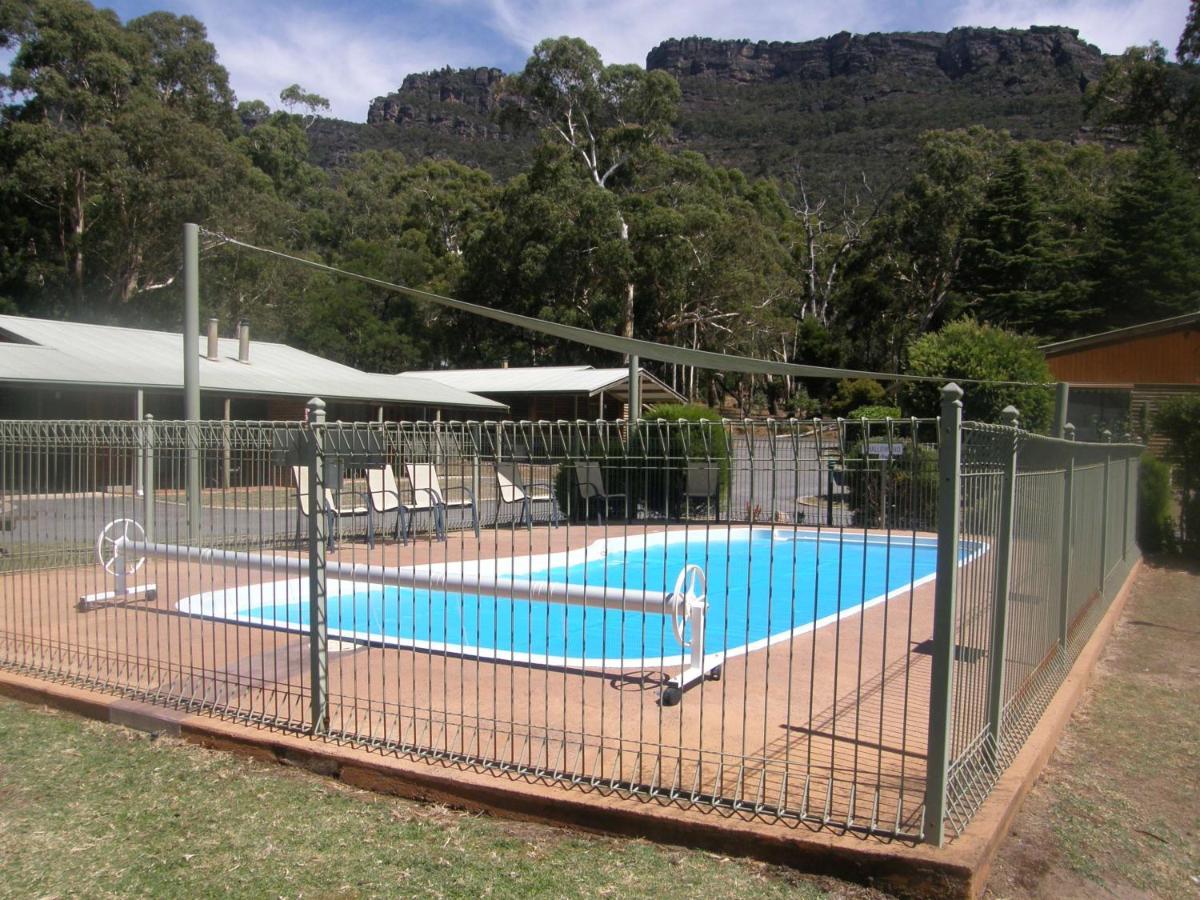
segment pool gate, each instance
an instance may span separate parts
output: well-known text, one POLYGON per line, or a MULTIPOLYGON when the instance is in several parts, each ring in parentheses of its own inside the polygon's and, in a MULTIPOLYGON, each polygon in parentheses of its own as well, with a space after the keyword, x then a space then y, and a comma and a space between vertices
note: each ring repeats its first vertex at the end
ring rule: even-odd
POLYGON ((940 419, 331 423, 315 399, 304 422, 0 421, 0 667, 151 702, 456 766, 676 806, 940 843, 961 832, 1022 746, 1138 556, 1134 533, 1140 445, 1050 438, 1023 429, 1016 409, 996 424, 962 421, 961 390, 947 386, 940 419), (184 489, 197 465, 204 485, 197 498, 184 489))

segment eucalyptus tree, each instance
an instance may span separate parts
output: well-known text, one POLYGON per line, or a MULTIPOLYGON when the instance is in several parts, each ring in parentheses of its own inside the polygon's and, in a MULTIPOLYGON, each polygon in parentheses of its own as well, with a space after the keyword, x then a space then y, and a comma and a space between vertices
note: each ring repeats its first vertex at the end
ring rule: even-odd
MULTIPOLYGON (((680 89, 676 80, 663 71, 648 72, 635 65, 604 65, 598 51, 579 38, 562 37, 539 42, 521 74, 506 80, 501 88, 512 97, 502 113, 510 120, 542 126, 549 140, 561 144, 595 189, 619 196, 626 191, 643 151, 668 137, 679 113, 680 89)), ((632 337, 635 329, 635 280, 625 276, 620 333, 632 337)), ((613 207, 615 232, 619 240, 629 242, 630 232, 626 216, 619 203, 613 207)))

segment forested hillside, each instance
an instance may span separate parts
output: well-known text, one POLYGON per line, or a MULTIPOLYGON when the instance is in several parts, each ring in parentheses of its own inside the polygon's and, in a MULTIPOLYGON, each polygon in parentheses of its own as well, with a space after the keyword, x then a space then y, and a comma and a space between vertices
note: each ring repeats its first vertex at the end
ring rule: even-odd
MULTIPOLYGON (((517 76, 486 69, 411 77, 398 95, 376 101, 361 141, 319 115, 326 101, 296 84, 276 98, 236 98, 202 21, 158 12, 125 22, 80 0, 41 0, 0 5, 0 40, 16 52, 0 87, 0 308, 25 314, 170 327, 180 326, 180 224, 185 221, 384 279, 519 312, 668 343, 783 360, 884 369, 907 367, 913 342, 965 317, 1044 340, 1195 309, 1200 281, 1200 81, 1193 15, 1174 64, 1155 46, 1105 60, 1067 29, 836 38, 798 45, 667 42, 651 54, 651 67, 608 65, 581 39, 544 40, 517 76), (422 137, 395 151, 388 131, 422 137)), ((375 371, 476 364, 592 361, 578 349, 470 320, 358 283, 342 281, 211 241, 201 262, 203 313, 255 321, 255 331, 375 371)), ((798 385, 702 373, 686 382, 710 400, 805 414, 817 405, 798 385)))

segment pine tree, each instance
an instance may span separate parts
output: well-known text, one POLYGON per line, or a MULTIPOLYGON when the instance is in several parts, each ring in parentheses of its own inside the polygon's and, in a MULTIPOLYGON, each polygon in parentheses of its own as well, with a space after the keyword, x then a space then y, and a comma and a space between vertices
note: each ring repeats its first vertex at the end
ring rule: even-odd
POLYGON ((1097 305, 1105 310, 1105 325, 1113 327, 1164 318, 1200 308, 1200 190, 1194 177, 1161 135, 1152 132, 1145 138, 1128 179, 1117 188, 1105 221, 1096 277, 1097 305))

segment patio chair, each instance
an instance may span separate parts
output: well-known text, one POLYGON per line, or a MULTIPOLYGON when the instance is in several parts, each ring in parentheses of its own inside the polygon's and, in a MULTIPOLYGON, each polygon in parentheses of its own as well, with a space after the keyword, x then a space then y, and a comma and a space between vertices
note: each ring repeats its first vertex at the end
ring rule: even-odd
POLYGON ((401 488, 390 465, 367 468, 367 492, 371 513, 368 518, 368 538, 370 545, 374 545, 375 524, 374 520, 377 515, 381 528, 388 512, 396 512, 396 537, 406 544, 415 513, 429 510, 437 539, 444 539, 445 533, 443 504, 439 495, 427 487, 401 488))
MULTIPOLYGON (((343 518, 366 515, 368 520, 368 536, 370 540, 370 505, 357 505, 345 506, 339 505, 334 491, 326 487, 327 548, 333 550, 340 535, 340 523, 343 518)), ((292 477, 297 497, 297 542, 303 542, 303 523, 310 516, 308 483, 309 479, 309 471, 306 465, 291 466, 292 477)))
POLYGON ((444 536, 446 514, 449 509, 461 509, 470 511, 473 528, 476 537, 480 537, 480 529, 476 499, 472 490, 465 486, 452 486, 443 490, 435 464, 427 464, 407 463, 405 467, 410 483, 417 494, 431 496, 440 504, 442 511, 442 527, 444 536), (449 499, 455 493, 459 495, 457 499, 449 499))
POLYGON ((611 493, 607 491, 599 462, 582 460, 578 460, 574 462, 579 492, 584 504, 584 518, 590 518, 590 508, 592 501, 597 501, 596 506, 599 520, 602 524, 613 500, 620 500, 627 520, 629 513, 628 499, 626 493, 611 493))
POLYGON ((707 509, 711 505, 716 521, 720 521, 720 468, 716 463, 705 461, 689 461, 687 465, 684 495, 685 507, 685 517, 690 518, 691 500, 703 500, 707 509))
POLYGON ((532 525, 532 513, 531 506, 533 502, 549 501, 552 525, 557 526, 559 513, 556 493, 553 484, 548 482, 525 483, 520 474, 519 466, 512 462, 496 462, 495 467, 499 496, 494 524, 498 522, 501 508, 507 504, 515 504, 520 506, 519 522, 532 525))

